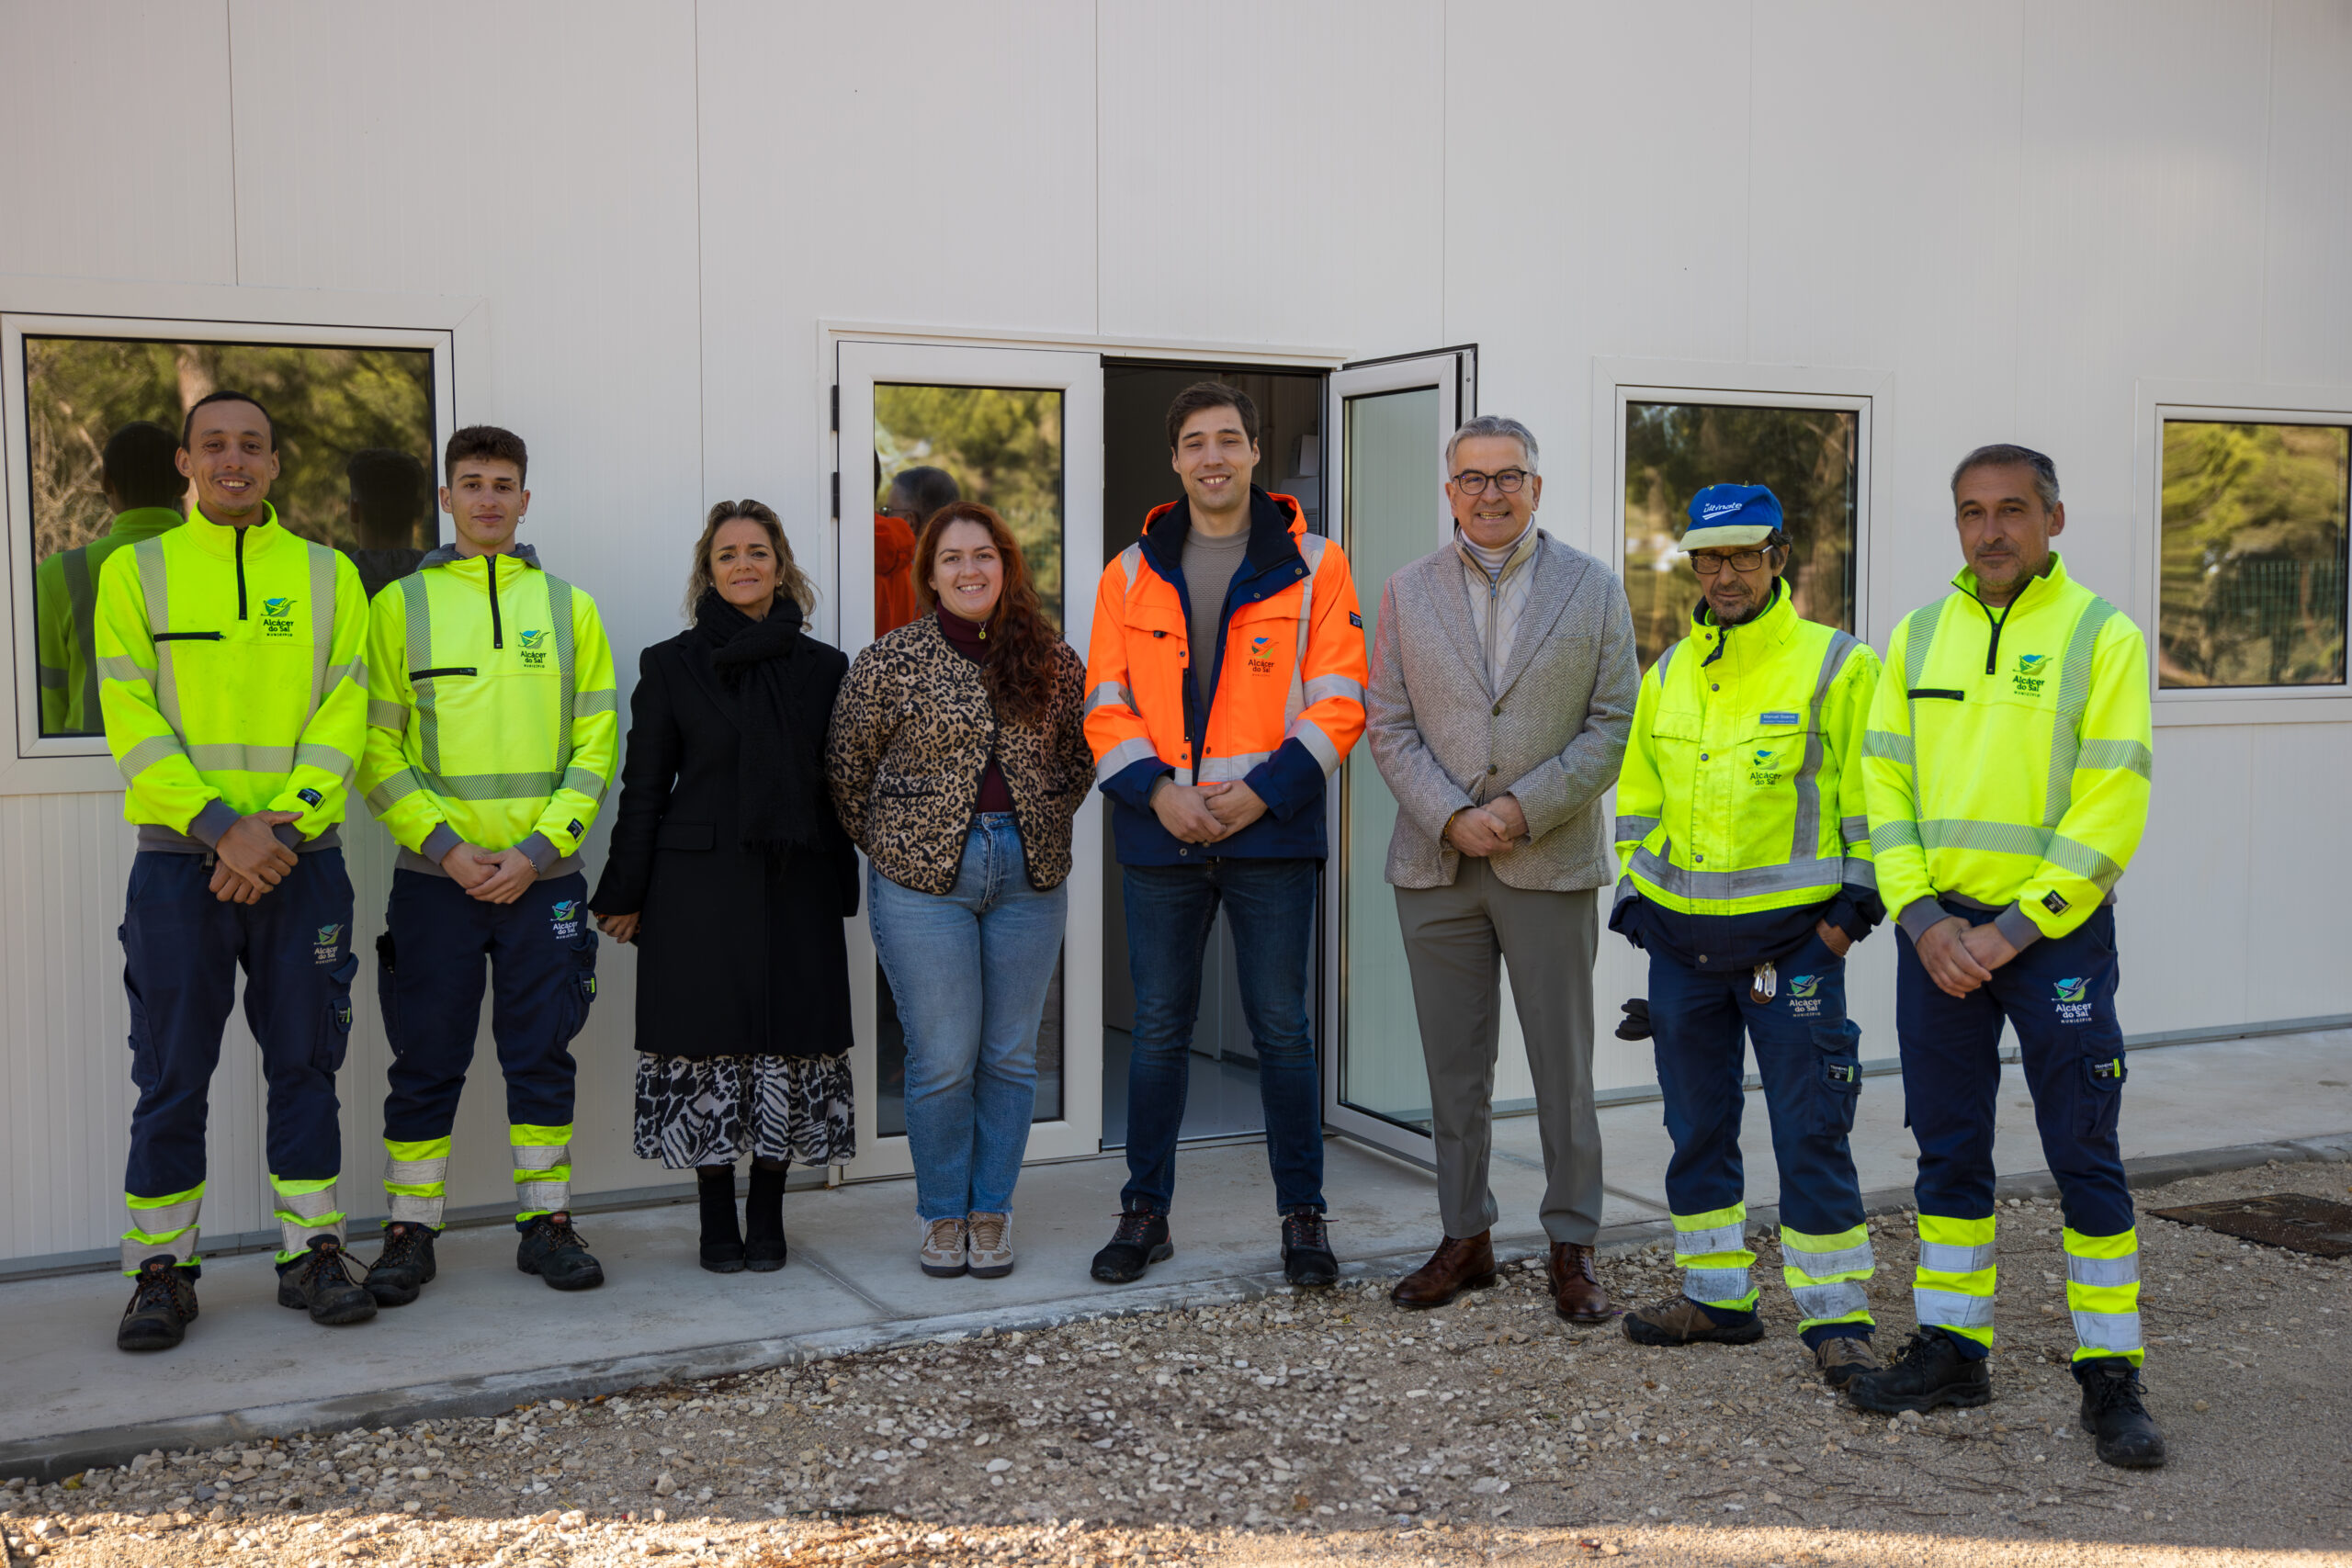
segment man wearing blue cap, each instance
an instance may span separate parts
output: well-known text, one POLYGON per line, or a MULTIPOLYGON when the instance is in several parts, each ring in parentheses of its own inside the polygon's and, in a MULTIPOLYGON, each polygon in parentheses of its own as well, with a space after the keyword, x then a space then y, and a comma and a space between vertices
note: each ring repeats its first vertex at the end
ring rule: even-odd
POLYGON ((1884 917, 1877 894, 1862 785, 1862 745, 1880 662, 1849 633, 1799 618, 1782 574, 1790 556, 1780 502, 1765 487, 1721 484, 1696 494, 1682 543, 1704 590, 1689 637, 1667 649, 1643 680, 1618 790, 1615 838, 1622 874, 1610 925, 1650 954, 1648 1021, 1674 1152, 1666 1179, 1684 1292, 1626 1315, 1624 1333, 1639 1344, 1748 1343, 1760 1338, 1738 1139, 1743 1109, 1743 1032, 1755 1048, 1780 1175, 1781 1247, 1804 1339, 1832 1387, 1876 1367, 1865 1287, 1875 1268, 1849 1140, 1860 1091, 1859 1030, 1845 1014, 1844 954, 1884 917))

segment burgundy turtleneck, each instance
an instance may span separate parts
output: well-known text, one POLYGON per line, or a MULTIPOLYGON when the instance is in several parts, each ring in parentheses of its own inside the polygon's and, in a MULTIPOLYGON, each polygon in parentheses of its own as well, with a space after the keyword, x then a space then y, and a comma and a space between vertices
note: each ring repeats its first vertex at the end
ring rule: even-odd
MULTIPOLYGON (((990 649, 981 626, 965 619, 941 606, 935 614, 943 633, 951 647, 977 664, 986 665, 990 649)), ((1014 808, 1012 796, 992 750, 981 778, 973 809, 976 813, 1012 812, 1014 808)))

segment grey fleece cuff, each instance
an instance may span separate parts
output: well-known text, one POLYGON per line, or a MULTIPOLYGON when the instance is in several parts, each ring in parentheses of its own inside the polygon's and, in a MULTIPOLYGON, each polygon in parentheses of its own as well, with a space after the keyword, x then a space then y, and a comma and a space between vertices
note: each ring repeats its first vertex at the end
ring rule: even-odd
POLYGON ((530 859, 537 874, 543 877, 551 866, 563 858, 560 852, 543 833, 535 832, 515 847, 530 859))
POLYGON ((429 831, 419 851, 420 856, 437 867, 450 852, 459 847, 464 841, 446 821, 437 824, 429 831))
POLYGON ((1928 931, 1950 917, 1934 897, 1927 897, 1916 900, 1903 910, 1898 919, 1898 924, 1916 944, 1923 940, 1928 931))
POLYGON ((2021 952, 2042 937, 2042 931, 2024 911, 2021 905, 2013 905, 2000 912, 1993 923, 1996 931, 2018 951, 2021 952))
POLYGON ((215 797, 207 804, 188 825, 187 835, 202 842, 209 849, 216 849, 219 839, 241 819, 241 814, 220 798, 215 797))
POLYGON ((299 829, 290 823, 280 823, 272 827, 272 834, 282 846, 299 852, 306 841, 299 829))

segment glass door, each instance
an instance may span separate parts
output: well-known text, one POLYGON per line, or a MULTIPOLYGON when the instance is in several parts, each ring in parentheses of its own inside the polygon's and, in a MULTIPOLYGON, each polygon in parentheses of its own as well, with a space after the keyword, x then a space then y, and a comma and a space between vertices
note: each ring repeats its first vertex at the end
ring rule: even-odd
MULTIPOLYGON (((1397 807, 1362 742, 1342 766, 1332 799, 1331 854, 1325 928, 1325 1121, 1334 1129, 1427 1164, 1430 1160, 1429 1091, 1395 902, 1383 874, 1397 807)), ((1452 534, 1442 487, 1444 445, 1455 428, 1475 411, 1476 349, 1467 347, 1345 367, 1329 381, 1333 532, 1348 553, 1369 643, 1378 636, 1382 591, 1392 573, 1445 544, 1452 534)))
MULTIPOLYGON (((912 576, 914 546, 927 514, 957 499, 982 502, 1001 515, 1018 540, 1046 614, 1081 655, 1087 647, 1095 577, 1102 559, 1102 375, 1098 354, 847 340, 838 344, 837 528, 831 618, 838 646, 850 654, 919 614, 912 576)), ((1076 821, 1067 929, 1070 933, 1039 1027, 1037 1104, 1028 1154, 1035 1159, 1091 1155, 1099 1149, 1102 980, 1099 943, 1087 939, 1101 926, 1102 836, 1099 811, 1080 810, 1076 821)), ((845 1171, 852 1179, 905 1175, 911 1169, 904 1122, 905 1038, 863 913, 851 925, 849 950, 857 1037, 852 1059, 860 1156, 845 1171)))

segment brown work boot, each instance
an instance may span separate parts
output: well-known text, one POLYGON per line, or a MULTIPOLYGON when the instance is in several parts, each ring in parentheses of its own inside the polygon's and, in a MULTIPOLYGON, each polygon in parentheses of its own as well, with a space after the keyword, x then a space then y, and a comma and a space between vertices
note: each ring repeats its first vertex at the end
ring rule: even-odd
POLYGON ((1882 1365, 1868 1337, 1838 1337, 1823 1340, 1815 1349, 1815 1357, 1825 1383, 1831 1388, 1842 1390, 1855 1376, 1882 1370, 1882 1365))
POLYGON ((1707 1342, 1740 1345, 1752 1343, 1763 1337, 1764 1330, 1759 1319, 1751 1312, 1741 1321, 1719 1325, 1699 1303, 1679 1294, 1670 1300, 1646 1304, 1626 1314, 1623 1321, 1624 1334, 1632 1342, 1646 1346, 1672 1348, 1707 1342))
POLYGON ((1402 1279, 1390 1293, 1392 1303, 1408 1310, 1428 1310, 1449 1305, 1466 1289, 1486 1289, 1498 1283, 1490 1231, 1483 1231, 1472 1238, 1445 1237, 1428 1261, 1419 1269, 1402 1279))
POLYGON ((1556 1315, 1569 1322, 1588 1325, 1605 1323, 1615 1311, 1606 1292, 1598 1280, 1592 1246, 1555 1242, 1551 1247, 1548 1264, 1548 1277, 1556 1315))

